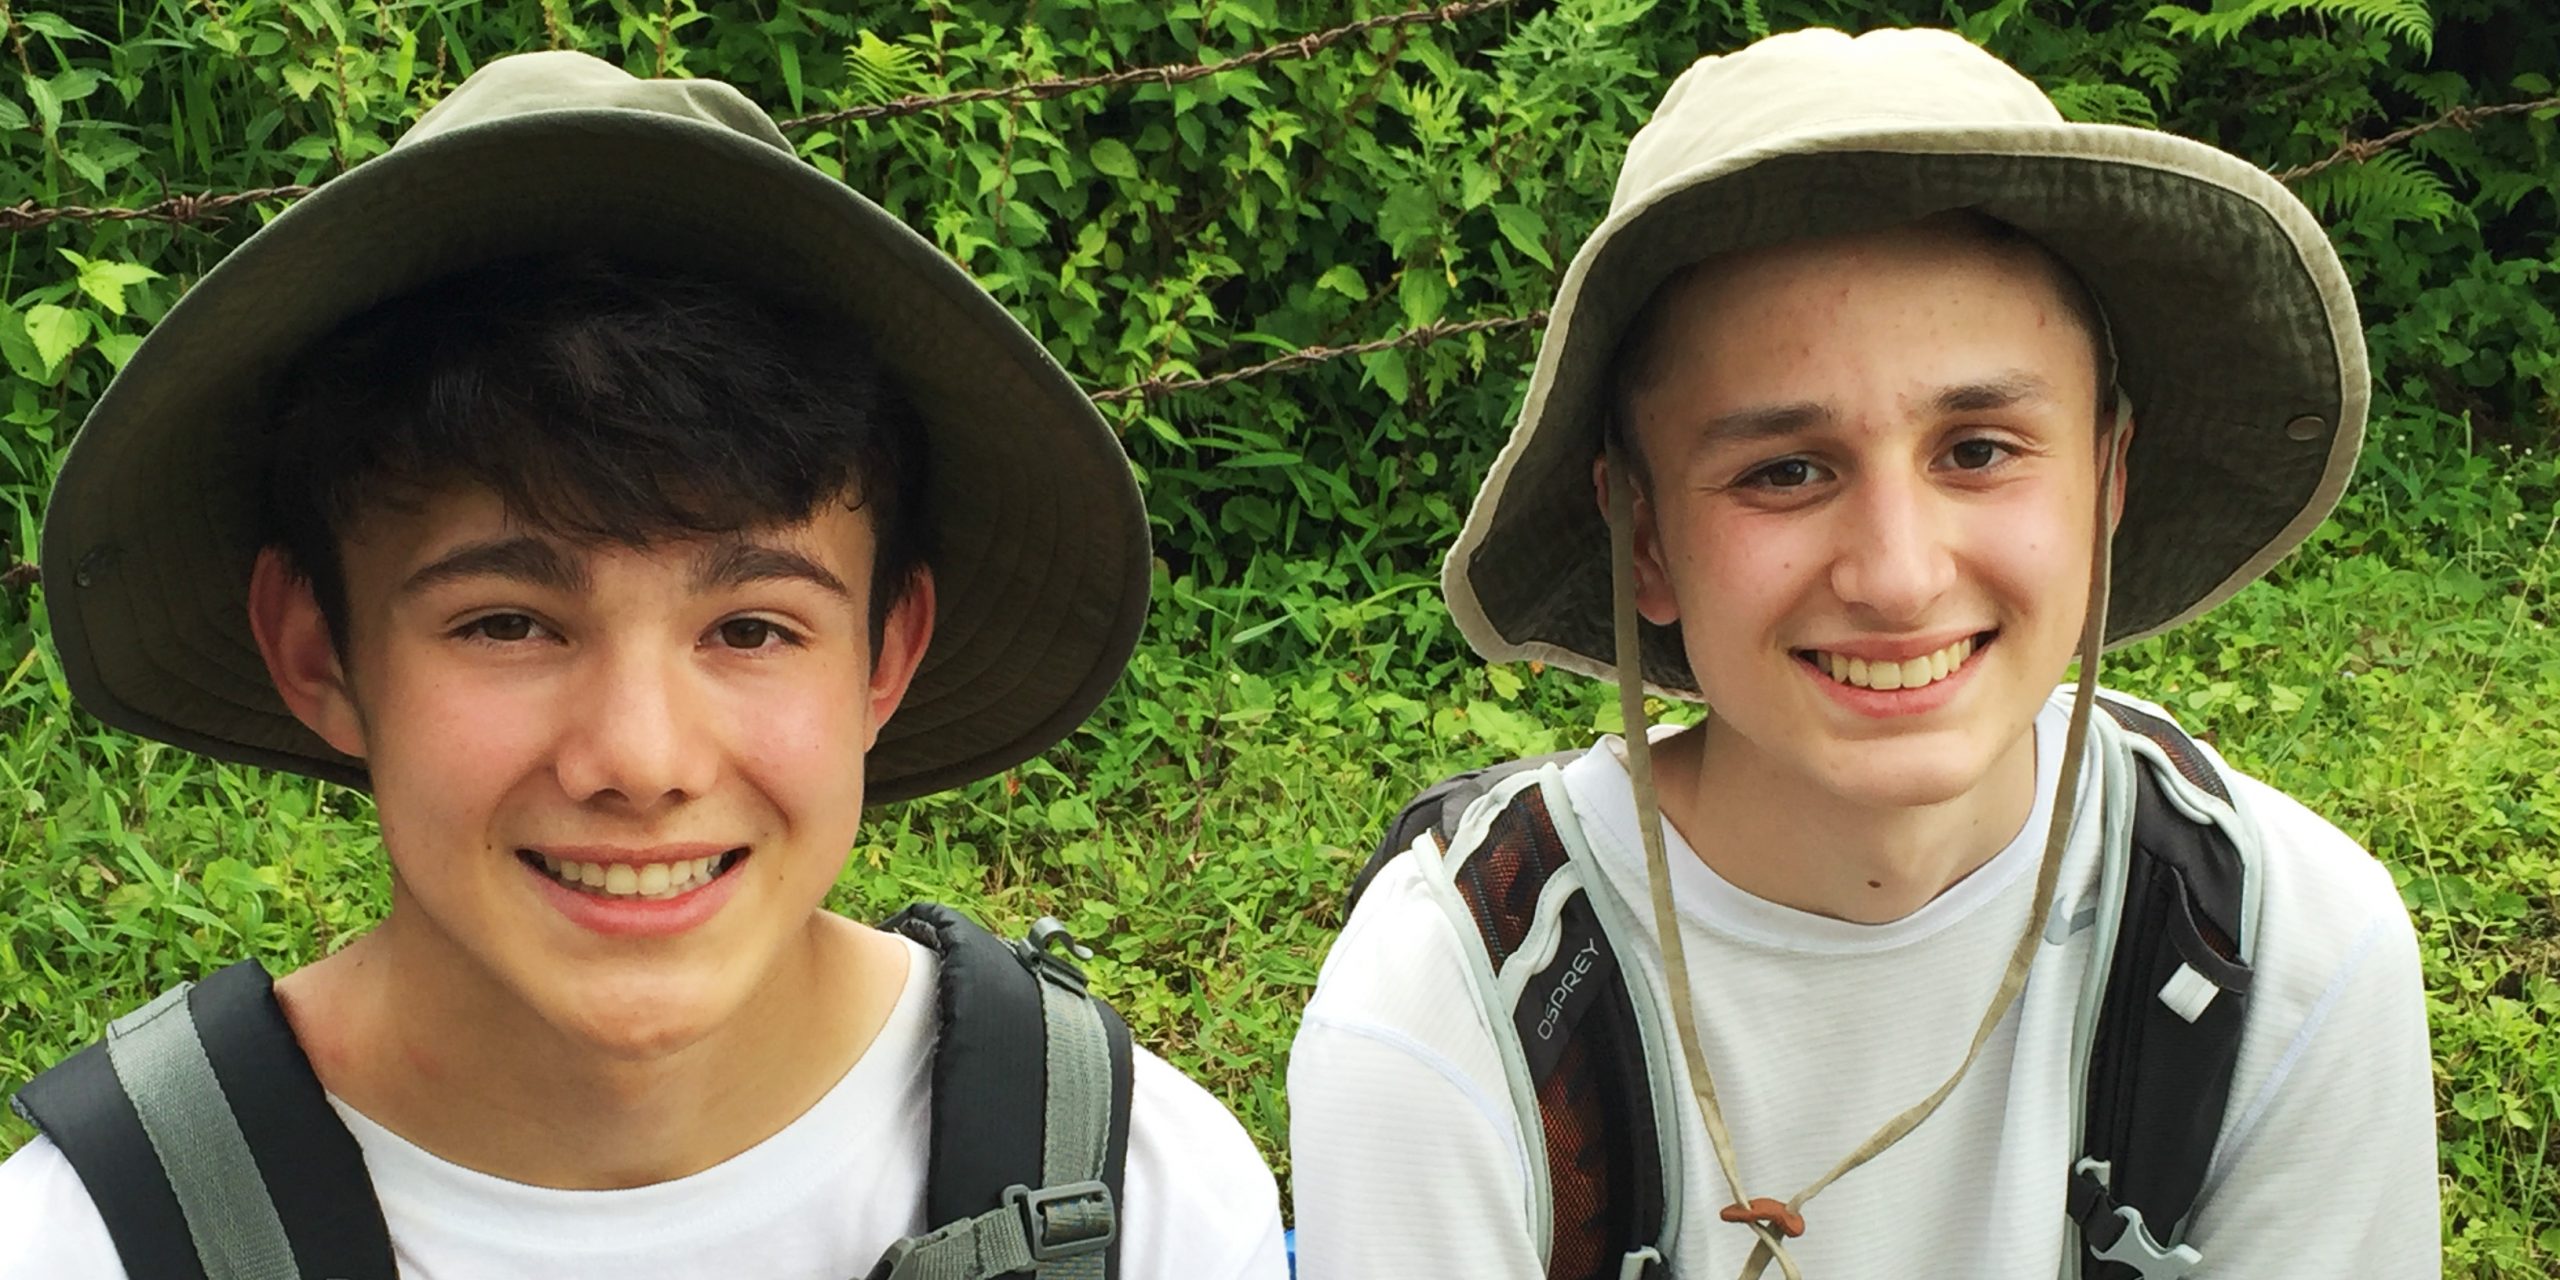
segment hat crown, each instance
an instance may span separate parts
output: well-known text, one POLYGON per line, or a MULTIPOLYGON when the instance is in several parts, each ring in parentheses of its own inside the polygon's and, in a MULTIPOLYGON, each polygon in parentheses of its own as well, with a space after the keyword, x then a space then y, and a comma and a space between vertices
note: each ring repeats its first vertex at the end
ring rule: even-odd
POLYGON ((770 117, 735 87, 720 81, 696 79, 641 79, 604 60, 576 51, 554 50, 511 55, 492 60, 470 75, 394 144, 394 151, 479 125, 550 111, 628 110, 671 116, 716 126, 794 155, 793 148, 770 117))
POLYGON ((1797 150, 1807 138, 1869 130, 1918 127, 2007 127, 2060 124, 2063 116, 2035 83, 1953 32, 1927 29, 1882 29, 1854 37, 1832 29, 1810 28, 1768 37, 1732 54, 1702 57, 1673 83, 1651 119, 1633 138, 1610 206, 1613 216, 1676 184, 1680 175, 1743 153, 1797 150))

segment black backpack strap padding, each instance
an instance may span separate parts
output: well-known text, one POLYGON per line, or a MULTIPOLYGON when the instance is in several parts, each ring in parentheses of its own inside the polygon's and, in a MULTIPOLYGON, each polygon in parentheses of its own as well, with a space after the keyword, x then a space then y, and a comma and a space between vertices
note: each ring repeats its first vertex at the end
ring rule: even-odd
MULTIPOLYGON (((1634 1273, 1649 1278, 1665 1275, 1666 1186, 1645 1042, 1620 959, 1585 887, 1563 895, 1556 908, 1557 945, 1523 985, 1510 1015, 1539 1109, 1538 1122, 1547 1159, 1551 1231, 1548 1280, 1621 1280, 1630 1257, 1649 1251, 1652 1259, 1634 1273)), ((1554 875, 1570 862, 1541 789, 1524 790, 1488 825, 1482 841, 1458 853, 1452 884, 1476 925, 1476 940, 1498 973, 1539 925, 1538 910, 1554 875)), ((1451 821, 1474 799, 1471 793, 1451 806, 1451 821)))
POLYGON ((1552 763, 1563 766, 1584 753, 1565 751, 1513 761, 1459 773, 1425 788, 1406 803, 1388 825, 1384 835, 1354 879, 1344 909, 1346 919, 1379 873, 1398 855, 1406 851, 1427 831, 1445 851, 1457 824, 1467 807, 1508 777, 1552 763))
MULTIPOLYGON (((271 979, 254 960, 232 965, 191 988, 186 997, 203 1050, 257 1165, 301 1276, 331 1280, 393 1280, 397 1276, 388 1234, 360 1149, 332 1107, 273 996, 271 979)), ((62 1148, 104 1218, 129 1275, 201 1280, 203 1271, 177 1197, 102 1044, 83 1050, 25 1087, 14 1107, 62 1148)))
MULTIPOLYGON (((941 956, 938 982, 939 1028, 932 1072, 926 1218, 930 1227, 962 1223, 1007 1206, 1010 1188, 1043 1188, 1048 1063, 1041 983, 1016 947, 945 906, 919 902, 897 915, 887 926, 933 948, 941 956)), ((1112 1111, 1102 1179, 1119 1205, 1124 1191, 1133 1052, 1124 1022, 1096 999, 1109 1049, 1112 1111)), ((1105 1255, 1105 1275, 1119 1274, 1119 1237, 1116 1233, 1105 1255)))
MULTIPOLYGON (((2169 800, 2151 766, 2136 762, 2137 797, 2123 913, 2091 1052, 2081 1165, 2072 1171, 2068 1205, 2089 1249, 2081 1273, 2089 1280, 2132 1280, 2143 1273, 2121 1262, 2098 1259, 2131 1230, 2119 1207, 2136 1209, 2153 1242, 2174 1241, 2200 1194, 2227 1105, 2245 1022, 2252 975, 2239 950, 2245 869, 2234 842, 2217 824, 2193 822, 2169 800), (2212 997, 2191 1021, 2160 996, 2183 966, 2213 984, 2212 997)), ((2131 1243, 2123 1256, 2153 1252, 2131 1243)))
POLYGON ((2123 728, 2147 738, 2160 747, 2174 768, 2191 784, 2228 804, 2232 802, 2232 796, 2219 774, 2189 735, 2169 720, 2108 696, 2098 696, 2092 700, 2123 728))
POLYGON ((13 1097, 12 1109, 54 1142, 80 1178, 101 1217, 128 1275, 176 1280, 204 1280, 183 1213, 132 1104, 116 1079, 102 1042, 88 1046, 35 1078, 13 1097))

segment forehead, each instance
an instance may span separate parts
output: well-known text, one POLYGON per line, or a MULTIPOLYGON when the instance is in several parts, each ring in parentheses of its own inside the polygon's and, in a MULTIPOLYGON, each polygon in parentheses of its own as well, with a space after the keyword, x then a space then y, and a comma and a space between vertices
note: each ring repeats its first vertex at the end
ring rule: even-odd
MULTIPOLYGON (((2060 381, 2097 364, 2096 311, 2066 267, 2034 242, 1969 218, 1940 218, 1883 230, 1793 242, 1711 258, 1683 270, 1663 285, 1632 327, 1618 362, 1618 393, 1633 400, 1672 378, 1694 393, 1701 375, 1720 382, 1787 370, 1836 369, 1844 362, 1893 361, 1926 375, 1932 364, 1952 361, 2030 369, 2060 381)), ((1946 376, 1969 379, 1989 369, 1947 368, 1946 376)))

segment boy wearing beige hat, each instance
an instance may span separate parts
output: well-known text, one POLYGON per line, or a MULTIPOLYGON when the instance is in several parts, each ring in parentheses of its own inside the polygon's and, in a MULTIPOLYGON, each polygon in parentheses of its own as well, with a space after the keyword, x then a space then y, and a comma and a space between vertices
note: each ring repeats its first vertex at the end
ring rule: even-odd
POLYGON ((1622 1277, 2379 1278, 2438 1274, 2431 1081, 2414 931, 2381 866, 2303 805, 2231 769, 2147 704, 2060 681, 2072 662, 2189 621, 2260 575, 2315 527, 2349 478, 2368 402, 2365 358, 2344 271, 2308 212, 2267 175, 2217 150, 2150 130, 2067 124, 2032 83, 1949 33, 1799 31, 1690 68, 1633 142, 1609 214, 1566 273, 1523 414, 1450 554, 1444 582, 1459 626, 1489 661, 1534 660, 1618 683, 1631 732, 1574 757, 1452 781, 1400 816, 1325 967, 1289 1067, 1302 1276, 1622 1277), (1642 733, 1644 689, 1711 708, 1697 729, 1642 733))
POLYGON ((70 451, 46 516, 42 555, 55 638, 72 691, 101 720, 190 750, 369 788, 392 884, 388 917, 329 956, 276 982, 247 961, 135 1009, 13 1100, 44 1135, 0 1166, 0 1276, 13 1280, 375 1280, 480 1277, 1278 1280, 1285 1270, 1275 1184, 1245 1132, 1213 1098, 1141 1048, 1085 984, 1054 921, 1013 943, 927 904, 874 929, 824 909, 869 801, 918 796, 1010 768, 1071 731, 1117 678, 1143 621, 1149 560, 1142 507, 1114 436, 1032 336, 923 238, 798 158, 764 112, 719 82, 639 80, 583 54, 501 58, 470 77, 392 148, 287 210, 192 287, 124 367, 70 451))

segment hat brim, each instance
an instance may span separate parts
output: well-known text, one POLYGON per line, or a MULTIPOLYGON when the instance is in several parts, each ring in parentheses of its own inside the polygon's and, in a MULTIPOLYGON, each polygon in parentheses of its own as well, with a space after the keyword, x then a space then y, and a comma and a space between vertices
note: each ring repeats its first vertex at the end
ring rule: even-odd
POLYGON ((933 640, 907 697, 867 758, 865 796, 874 802, 908 798, 999 772, 1053 745, 1092 712, 1123 668, 1144 622, 1150 563, 1144 512, 1125 454, 1086 396, 1019 323, 938 250, 879 207, 791 155, 715 125, 640 110, 567 109, 514 116, 423 140, 362 164, 285 211, 187 291, 108 388, 64 462, 47 515, 41 554, 55 641, 73 694, 103 722, 217 757, 365 786, 364 762, 335 753, 289 714, 270 684, 247 623, 244 591, 258 546, 264 427, 278 373, 314 341, 373 305, 470 266, 546 251, 590 250, 675 266, 822 308, 858 329, 926 422, 938 611, 933 640))
MULTIPOLYGON (((2090 287, 2107 317, 2136 421, 2105 636, 2113 646, 2190 621, 2265 572, 2317 527, 2349 480, 2369 404, 2367 359, 2345 270, 2309 211, 2273 178, 2224 152, 2171 135, 2126 127, 2057 124, 1990 128, 1886 127, 1795 138, 1686 172, 1609 218, 1576 255, 1561 287, 1519 424, 1495 463, 1444 568, 1444 588, 1461 631, 1487 660, 1538 660, 1608 680, 1614 678, 1607 529, 1593 493, 1589 467, 1600 446, 1612 358, 1632 319, 1673 271, 1716 254, 1904 224, 1945 210, 1972 209, 2020 228, 2069 264, 2090 287)), ((1677 626, 1645 624, 1642 642, 1646 684, 1673 697, 1699 697, 1677 626)))

